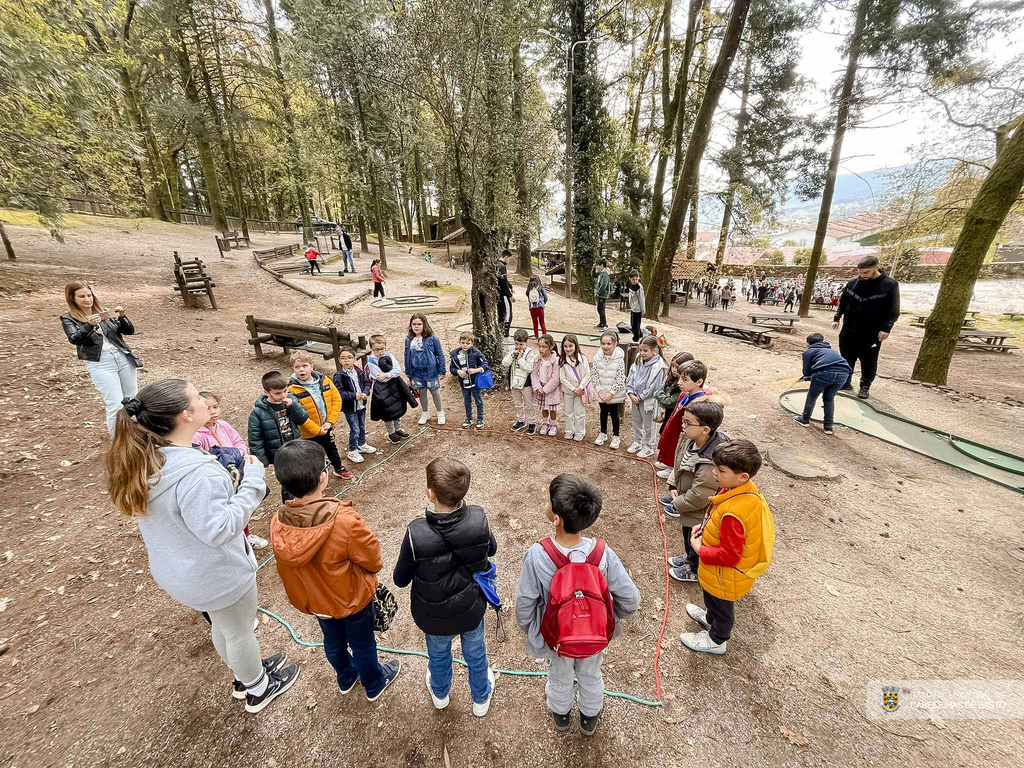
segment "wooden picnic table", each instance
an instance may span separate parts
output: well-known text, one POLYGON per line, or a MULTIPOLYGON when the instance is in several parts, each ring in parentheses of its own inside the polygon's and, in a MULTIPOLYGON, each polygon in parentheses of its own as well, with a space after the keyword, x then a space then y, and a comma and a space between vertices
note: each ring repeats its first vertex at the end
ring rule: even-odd
MULTIPOLYGON (((913 316, 915 317, 914 321, 910 325, 913 327, 924 327, 927 319, 929 315, 919 315, 921 314, 913 316)), ((972 329, 977 327, 977 321, 975 317, 965 318, 962 324, 962 329, 972 329)), ((972 313, 968 313, 976 316, 979 313, 976 312, 972 313)))
POLYGON ((763 328, 734 326, 714 321, 700 321, 703 326, 704 332, 717 334, 737 339, 756 346, 769 347, 775 338, 773 334, 763 328))
POLYGON ((791 333, 794 329, 794 324, 799 321, 797 315, 748 314, 747 316, 752 326, 762 326, 779 330, 784 332, 791 333))
POLYGON ((961 330, 956 348, 961 350, 974 349, 985 351, 1009 352, 1020 348, 1006 343, 1006 339, 1015 338, 1013 334, 1002 333, 991 331, 961 330))

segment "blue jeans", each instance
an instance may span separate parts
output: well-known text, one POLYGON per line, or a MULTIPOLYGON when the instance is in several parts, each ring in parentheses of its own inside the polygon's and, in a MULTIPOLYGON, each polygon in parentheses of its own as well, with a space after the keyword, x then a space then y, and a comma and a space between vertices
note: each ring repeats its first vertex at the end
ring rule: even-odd
POLYGON ((348 271, 355 272, 354 261, 352 255, 351 250, 346 248, 342 248, 343 256, 343 271, 348 271))
POLYGON ((384 687, 383 671, 378 661, 376 641, 374 633, 374 603, 372 598, 367 606, 356 613, 344 618, 318 619, 324 638, 324 650, 328 661, 336 671, 340 690, 346 690, 358 679, 362 684, 368 697, 376 696, 384 687))
POLYGON ((809 420, 819 395, 823 395, 824 422, 823 427, 832 427, 834 416, 834 403, 836 394, 849 377, 845 368, 833 367, 812 374, 803 412, 804 419, 809 420))
MULTIPOLYGON (((461 634, 462 655, 468 666, 469 681, 473 702, 484 703, 492 692, 488 677, 488 661, 486 652, 484 623, 482 620, 476 629, 461 634)), ((431 689, 436 697, 443 698, 448 695, 452 682, 452 641, 457 636, 444 636, 426 635, 426 640, 431 689)))
POLYGON ((477 422, 483 423, 483 406, 482 393, 479 388, 474 386, 470 388, 463 387, 462 390, 467 421, 473 421, 473 413, 472 404, 475 400, 477 411, 477 422))
POLYGON ((362 408, 350 413, 345 414, 349 429, 348 451, 356 451, 359 446, 365 444, 366 440, 365 431, 365 419, 366 409, 362 408))
POLYGON ((117 414, 122 408, 122 399, 135 397, 138 391, 137 372, 122 352, 111 345, 101 351, 100 361, 87 361, 86 365, 92 380, 101 395, 105 405, 108 432, 113 435, 117 414))

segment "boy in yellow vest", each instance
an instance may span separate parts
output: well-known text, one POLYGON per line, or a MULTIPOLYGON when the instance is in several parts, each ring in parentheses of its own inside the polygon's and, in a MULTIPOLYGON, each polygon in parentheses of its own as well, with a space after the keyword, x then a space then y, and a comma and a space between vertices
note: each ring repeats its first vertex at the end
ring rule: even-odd
POLYGON ((692 530, 691 545, 699 554, 698 580, 703 590, 705 608, 692 604, 685 605, 688 616, 705 629, 701 632, 680 634, 681 644, 693 651, 723 656, 734 622, 734 603, 750 590, 756 578, 764 572, 771 560, 775 541, 774 522, 767 502, 751 479, 761 467, 762 459, 756 446, 750 440, 735 440, 717 447, 712 454, 714 476, 720 488, 719 492, 710 498, 710 507, 703 524, 692 530))

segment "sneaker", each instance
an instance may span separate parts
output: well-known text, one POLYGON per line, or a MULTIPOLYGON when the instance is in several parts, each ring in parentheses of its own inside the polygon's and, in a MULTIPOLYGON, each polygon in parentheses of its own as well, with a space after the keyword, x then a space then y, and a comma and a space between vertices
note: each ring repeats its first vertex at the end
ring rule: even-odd
POLYGON ((343 686, 339 681, 339 690, 342 695, 346 695, 351 692, 359 681, 358 675, 357 674, 347 686, 343 686))
POLYGON ((388 440, 393 444, 397 444, 401 442, 403 438, 399 435, 396 431, 395 433, 388 433, 388 440))
POLYGON ((584 736, 593 736, 596 732, 601 715, 600 711, 597 715, 590 717, 585 716, 580 712, 580 729, 584 736))
POLYGON ((268 685, 261 695, 256 695, 246 691, 246 699, 245 710, 249 713, 258 713, 277 697, 291 688, 297 680, 300 674, 300 668, 296 663, 287 667, 266 674, 268 685))
POLYGON ((584 440, 586 436, 585 433, 577 433, 574 438, 575 441, 580 442, 584 440))
POLYGON ((569 729, 570 725, 571 711, 563 715, 549 710, 554 722, 555 730, 559 732, 563 732, 569 729))
POLYGON ((486 427, 485 426, 483 421, 478 421, 475 426, 477 430, 482 430, 486 427))
POLYGON ((380 691, 374 696, 367 695, 367 699, 372 702, 377 700, 388 688, 393 681, 397 678, 401 668, 401 661, 398 659, 394 659, 381 665, 383 673, 384 684, 380 691))
POLYGON ((462 423, 461 428, 463 429, 467 429, 472 427, 474 423, 470 420, 468 419, 462 423))
POLYGON ((634 454, 638 452, 641 448, 641 443, 634 441, 627 449, 627 453, 634 454))
POLYGON ((261 550, 267 547, 269 543, 266 539, 253 534, 250 534, 246 537, 250 547, 254 550, 261 550))
POLYGON ((698 580, 697 574, 693 572, 688 563, 681 566, 672 568, 669 569, 669 575, 673 580, 685 583, 690 583, 697 582, 698 580))
POLYGON ((715 655, 723 655, 726 653, 727 641, 720 644, 713 643, 707 630, 696 633, 682 633, 680 636, 680 642, 689 649, 696 652, 707 653, 715 655))
POLYGON ((869 399, 869 388, 862 385, 857 394, 858 399, 869 399))
POLYGON ((429 412, 423 411, 420 416, 417 423, 420 425, 425 425, 428 421, 430 417, 429 412))
POLYGON ((549 428, 547 424, 541 424, 540 428, 538 433, 543 436, 545 436, 548 434, 548 430, 549 428))
POLYGON ((347 458, 354 463, 363 463, 364 459, 361 453, 357 450, 355 451, 349 451, 347 454, 347 458))
POLYGON ((674 508, 674 506, 670 503, 663 505, 662 510, 665 515, 671 518, 675 518, 676 519, 680 517, 680 513, 674 508))
POLYGON ((406 439, 410 437, 410 434, 408 433, 403 429, 397 429, 395 433, 402 439, 406 439))
POLYGON ((840 389, 842 390, 840 391, 852 391, 853 389, 852 383, 848 382, 847 383, 843 385, 840 389))
POLYGON ((550 436, 557 436, 557 424, 549 424, 548 435, 550 436))
POLYGON ((609 445, 610 450, 615 450, 619 448, 621 444, 620 436, 613 436, 609 445))
POLYGON ((636 453, 637 458, 645 459, 655 454, 654 448, 641 448, 641 450, 636 453))
POLYGON ((832 426, 826 426, 828 427, 823 427, 823 430, 824 434, 829 435, 833 435, 834 431, 832 426))
POLYGON ((526 423, 521 421, 517 421, 513 423, 510 429, 513 432, 518 432, 526 427, 526 423))
POLYGON ((655 462, 655 468, 659 470, 663 470, 670 469, 672 468, 660 461, 660 460, 655 462))
POLYGON ((441 710, 447 707, 450 702, 450 697, 447 693, 443 698, 438 698, 433 692, 431 685, 431 678, 429 668, 426 673, 426 686, 430 694, 433 705, 437 710, 441 710))
POLYGON ((536 434, 537 429, 535 424, 529 424, 527 428, 526 434, 531 436, 536 434))
MULTIPOLYGON (((362 454, 373 454, 377 452, 377 449, 373 446, 365 443, 358 446, 358 452, 362 454)), ((402 432, 399 430, 400 434, 402 432)))
POLYGON ((658 478, 665 479, 669 479, 672 473, 672 468, 666 468, 656 473, 658 478))
POLYGON ((353 478, 353 474, 343 467, 339 470, 332 470, 332 476, 335 477, 348 480, 353 478))
MULTIPOLYGON (((263 668, 267 674, 278 671, 284 664, 287 657, 284 652, 280 652, 262 660, 263 668)), ((244 700, 246 697, 246 686, 240 681, 234 678, 233 683, 232 697, 237 700, 244 700)))
POLYGON ((810 424, 810 420, 805 418, 802 414, 793 416, 795 422, 804 427, 809 427, 810 424))
POLYGON ((446 425, 446 417, 444 411, 437 411, 437 423, 440 425, 446 425))
POLYGON ((706 630, 710 630, 710 625, 707 619, 707 609, 693 604, 688 603, 685 608, 687 615, 694 621, 700 625, 706 630))
POLYGON ((567 440, 574 440, 575 438, 575 433, 566 432, 563 437, 567 440))
POLYGON ((594 444, 598 446, 603 446, 608 440, 608 434, 601 432, 595 440, 594 444))
POLYGON ((676 568, 681 567, 688 564, 688 560, 686 556, 669 556, 666 561, 670 568, 676 568))
POLYGON ((495 681, 495 676, 492 669, 488 667, 487 678, 490 685, 490 691, 486 700, 480 703, 474 702, 472 707, 473 715, 479 717, 483 717, 488 713, 494 691, 495 681))
POLYGON ((662 505, 672 506, 673 499, 670 495, 669 497, 661 497, 659 500, 662 505))

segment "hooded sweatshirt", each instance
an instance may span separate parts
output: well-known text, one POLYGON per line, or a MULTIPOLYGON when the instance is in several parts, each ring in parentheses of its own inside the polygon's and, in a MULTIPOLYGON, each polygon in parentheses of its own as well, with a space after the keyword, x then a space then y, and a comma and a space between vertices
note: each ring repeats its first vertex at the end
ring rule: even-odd
POLYGON ((645 362, 638 353, 636 358, 630 370, 626 385, 627 394, 637 395, 645 405, 645 410, 653 410, 657 402, 655 396, 664 382, 668 367, 664 360, 659 354, 655 354, 651 359, 645 362))
POLYGON ((165 446, 159 449, 166 461, 157 475, 150 479, 147 514, 136 519, 148 552, 150 570, 157 584, 177 601, 198 611, 216 611, 232 605, 255 586, 257 563, 243 533, 251 515, 262 501, 266 492, 263 466, 258 463, 245 465, 242 480, 236 493, 229 472, 211 455, 192 447, 165 446))
POLYGON ((376 574, 383 566, 379 542, 350 503, 329 497, 307 502, 289 500, 271 519, 271 540, 279 573, 290 602, 300 611, 326 618, 342 618, 361 611, 373 599, 377 586, 376 574))

